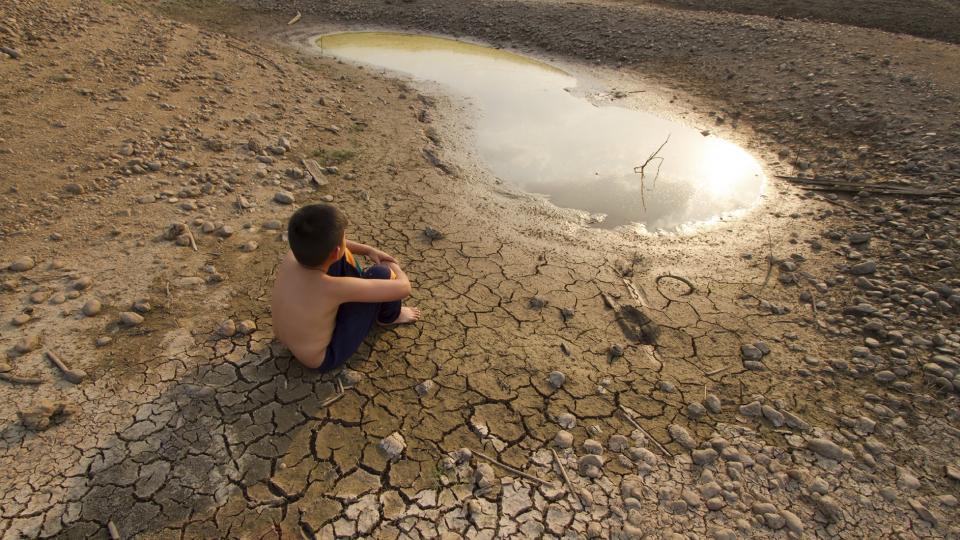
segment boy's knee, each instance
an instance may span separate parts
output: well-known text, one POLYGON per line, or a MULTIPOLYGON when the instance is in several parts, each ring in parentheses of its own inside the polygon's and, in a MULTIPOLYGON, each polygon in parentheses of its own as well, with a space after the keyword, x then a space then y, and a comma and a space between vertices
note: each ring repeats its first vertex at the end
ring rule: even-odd
POLYGON ((390 279, 392 276, 392 272, 388 266, 378 264, 368 268, 364 273, 364 277, 370 279, 390 279))

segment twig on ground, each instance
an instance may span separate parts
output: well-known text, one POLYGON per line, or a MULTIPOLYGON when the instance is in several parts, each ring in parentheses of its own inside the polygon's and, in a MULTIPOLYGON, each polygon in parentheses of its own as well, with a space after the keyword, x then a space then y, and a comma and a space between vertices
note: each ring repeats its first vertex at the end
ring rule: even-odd
POLYGON ((657 447, 666 455, 672 458, 674 457, 672 453, 667 450, 661 443, 642 427, 632 416, 623 405, 619 405, 619 408, 630 423, 647 437, 652 440, 657 447))
POLYGON ((663 294, 660 290, 660 285, 661 280, 666 279, 674 279, 679 281, 683 283, 688 286, 689 290, 686 292, 681 294, 680 296, 688 296, 694 293, 696 289, 692 282, 685 278, 684 277, 671 274, 664 274, 659 276, 655 279, 655 283, 659 292, 660 291, 662 295, 663 294))
POLYGON ((567 487, 570 493, 573 494, 576 499, 584 509, 585 507, 578 491, 576 491, 564 467, 556 450, 551 447, 551 450, 554 460, 567 487))
POLYGON ((731 366, 724 366, 722 367, 705 373, 705 375, 709 377, 720 373, 727 370, 731 366))
POLYGON ((768 236, 768 253, 767 257, 768 267, 766 275, 762 286, 761 287, 761 291, 765 288, 769 281, 772 275, 773 271, 774 264, 773 247, 772 236, 768 226, 767 230, 768 236))
POLYGON ((344 388, 342 383, 340 379, 336 378, 337 379, 334 379, 335 383, 336 393, 341 396, 344 392, 344 388))
POLYGON ((810 302, 812 310, 814 322, 817 328, 822 328, 818 317, 818 310, 816 306, 816 297, 811 292, 811 302, 810 302))
POLYGON ((301 12, 297 11, 296 15, 287 23, 288 26, 297 23, 301 18, 301 12))
POLYGON ((14 384, 31 385, 38 385, 43 383, 42 379, 34 377, 24 377, 15 375, 8 373, 0 373, 0 379, 14 384))
POLYGON ((122 538, 118 528, 112 520, 108 522, 108 532, 110 536, 111 540, 121 540, 122 538))
POLYGON ((282 74, 285 74, 283 70, 277 63, 270 59, 264 56, 229 42, 225 42, 227 46, 240 51, 264 61, 270 64, 282 74))
POLYGON ((553 483, 542 479, 505 464, 496 459, 476 450, 473 450, 473 454, 504 469, 517 475, 545 486, 553 486, 553 483))
POLYGON ((341 392, 340 394, 336 394, 320 403, 320 407, 326 407, 332 404, 343 397, 345 394, 341 392))
POLYGON ((670 135, 669 133, 664 142, 648 157, 644 163, 637 167, 634 167, 634 173, 640 174, 640 189, 641 201, 644 211, 646 209, 644 193, 645 189, 645 168, 654 160, 658 160, 658 165, 653 182, 655 188, 655 183, 659 176, 660 171, 664 158, 658 155, 661 150, 670 141, 670 135))
POLYGON ((195 238, 192 232, 189 227, 188 225, 186 228, 186 233, 191 247, 194 251, 198 251, 197 242, 196 244, 195 238))

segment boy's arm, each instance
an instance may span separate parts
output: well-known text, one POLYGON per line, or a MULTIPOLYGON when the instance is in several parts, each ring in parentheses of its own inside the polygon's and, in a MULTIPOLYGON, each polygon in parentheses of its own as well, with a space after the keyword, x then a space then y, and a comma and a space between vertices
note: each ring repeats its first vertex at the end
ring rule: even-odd
POLYGON ((396 301, 406 298, 411 293, 411 285, 405 273, 394 263, 386 263, 396 275, 396 279, 369 279, 344 277, 336 279, 340 285, 338 292, 341 302, 354 302, 375 303, 396 301))
POLYGON ((352 253, 365 256, 376 264, 393 262, 396 263, 396 259, 384 252, 370 246, 348 240, 346 240, 346 246, 352 253))

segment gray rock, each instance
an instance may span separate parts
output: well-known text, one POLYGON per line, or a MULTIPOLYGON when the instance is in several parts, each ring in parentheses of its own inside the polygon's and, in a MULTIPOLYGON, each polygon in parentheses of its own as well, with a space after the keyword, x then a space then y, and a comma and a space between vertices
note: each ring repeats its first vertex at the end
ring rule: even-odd
POLYGON ((753 345, 743 344, 741 347, 741 355, 744 360, 753 361, 758 361, 762 359, 763 355, 762 351, 758 348, 753 345))
POLYGON ((873 305, 866 303, 863 303, 852 306, 843 307, 843 314, 846 315, 861 317, 869 316, 879 311, 873 305))
POLYGON ((102 306, 101 302, 96 299, 90 299, 85 303, 81 309, 82 312, 85 316, 92 317, 100 313, 102 306))
POLYGON ((557 371, 551 371, 548 376, 548 382, 551 387, 555 389, 561 388, 565 384, 566 377, 563 372, 557 371))
POLYGON ((584 451, 588 453, 588 454, 601 455, 603 454, 603 448, 602 444, 598 441, 594 439, 588 439, 584 441, 583 446, 584 451))
POLYGON ((71 288, 78 291, 82 291, 88 289, 92 284, 92 278, 85 276, 77 279, 71 284, 71 288))
POLYGON ((23 256, 15 259, 9 264, 8 269, 15 272, 21 272, 29 270, 35 267, 35 260, 31 257, 27 256, 23 256))
POLYGON ((801 519, 794 513, 788 510, 781 510, 780 513, 784 520, 787 528, 794 533, 801 536, 804 530, 804 525, 801 519))
POLYGON ((762 415, 762 407, 759 401, 753 401, 753 402, 743 405, 739 407, 739 411, 741 415, 749 417, 756 417, 762 415))
POLYGON ((868 242, 872 239, 872 233, 866 232, 853 232, 848 235, 848 240, 851 245, 855 245, 864 244, 868 242))
POLYGON ((607 445, 611 452, 617 453, 622 452, 628 448, 630 444, 629 439, 623 435, 619 434, 613 434, 609 439, 607 445))
POLYGON ((263 223, 262 228, 265 230, 282 230, 283 226, 282 222, 278 220, 270 220, 263 223))
POLYGON ((33 351, 39 348, 41 344, 41 339, 39 334, 34 334, 23 337, 15 344, 13 348, 14 353, 22 355, 33 351))
POLYGON ((695 464, 702 466, 708 465, 714 462, 718 458, 718 454, 713 448, 709 448, 705 449, 701 449, 693 450, 691 454, 692 459, 695 464))
POLYGON ((780 427, 784 425, 785 420, 784 415, 772 407, 768 405, 763 405, 761 409, 763 416, 775 427, 780 427))
POLYGON ((220 324, 217 330, 217 334, 223 337, 229 338, 235 335, 237 331, 236 323, 232 319, 228 319, 220 324))
POLYGON ((242 335, 248 335, 253 333, 258 328, 255 322, 251 320, 244 320, 237 324, 237 332, 242 335))
POLYGON ((430 393, 436 385, 435 381, 430 380, 426 380, 421 382, 415 386, 415 391, 417 392, 418 396, 422 397, 430 393))
POLYGON ((144 322, 144 317, 137 313, 128 311, 126 312, 121 312, 119 315, 120 321, 124 324, 130 326, 136 326, 144 322))
POLYGON ((602 469, 604 464, 604 460, 602 456, 594 454, 588 454, 581 457, 578 462, 578 470, 580 475, 590 478, 599 478, 602 474, 602 469))
POLYGON ((493 486, 496 482, 496 477, 492 466, 485 462, 484 462, 477 465, 474 474, 474 480, 477 487, 481 490, 486 490, 493 486))
POLYGON ((406 447, 405 441, 401 434, 395 432, 381 440, 378 446, 381 451, 386 455, 389 460, 393 461, 399 458, 403 453, 406 447))
POLYGON ((668 431, 673 440, 685 448, 691 450, 697 447, 696 441, 686 428, 677 424, 670 424, 668 427, 668 431))
POLYGON ((835 443, 827 439, 821 438, 813 438, 807 441, 807 447, 819 455, 831 459, 838 461, 843 461, 846 457, 844 449, 835 443))
POLYGON ((688 417, 694 420, 698 419, 702 417, 706 414, 706 407, 699 403, 692 403, 687 406, 686 412, 688 417))
POLYGON ((842 516, 842 510, 840 505, 833 497, 824 495, 815 499, 815 502, 818 509, 829 521, 834 522, 838 521, 842 516))
POLYGON ((562 428, 567 429, 571 429, 576 426, 577 420, 575 416, 569 412, 565 412, 558 415, 556 421, 562 428))
POLYGON ((432 241, 437 240, 444 238, 444 233, 434 228, 428 226, 424 230, 424 235, 432 241))
POLYGON ((279 204, 288 205, 295 203, 295 198, 293 194, 287 191, 282 190, 275 193, 273 200, 279 204))
POLYGON ((570 448, 573 444, 574 439, 572 434, 565 430, 559 430, 555 436, 554 441, 555 445, 559 448, 564 449, 570 448))
POLYGON ((770 529, 777 530, 782 529, 786 525, 786 521, 784 517, 779 513, 768 513, 763 515, 764 520, 766 524, 770 529))
POLYGON ((718 414, 722 412, 721 400, 717 396, 713 394, 709 394, 704 401, 704 404, 711 413, 718 414))
POLYGON ((855 265, 850 268, 850 272, 855 275, 865 275, 872 274, 876 271, 877 267, 877 263, 871 260, 862 262, 855 265))
POLYGON ((882 384, 886 384, 894 381, 898 377, 891 371, 887 370, 883 370, 876 373, 874 377, 876 381, 882 384))
POLYGON ((540 296, 532 296, 529 301, 529 307, 533 309, 541 309, 548 304, 548 300, 540 296))
POLYGON ((744 368, 751 371, 762 371, 766 368, 762 362, 756 361, 747 360, 743 362, 744 368))

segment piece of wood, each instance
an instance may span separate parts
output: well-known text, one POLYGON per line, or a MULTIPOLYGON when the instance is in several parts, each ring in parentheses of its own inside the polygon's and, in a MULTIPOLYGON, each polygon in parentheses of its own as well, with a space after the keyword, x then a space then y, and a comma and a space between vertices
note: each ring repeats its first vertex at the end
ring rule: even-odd
POLYGON ((679 296, 686 296, 690 295, 694 293, 696 289, 692 282, 685 278, 684 277, 671 274, 662 274, 655 279, 655 283, 659 292, 660 288, 660 284, 661 280, 666 279, 673 279, 681 282, 688 286, 688 291, 679 296))
POLYGON ((564 467, 556 450, 551 447, 551 450, 554 460, 567 487, 569 492, 574 495, 577 501, 582 508, 586 508, 582 500, 578 491, 574 487, 564 467))
POLYGON ((342 398, 346 394, 342 393, 334 395, 331 397, 320 403, 319 407, 326 407, 332 404, 342 398))
POLYGON ((11 374, 12 373, 0 373, 0 379, 14 384, 31 385, 39 385, 44 382, 42 379, 34 377, 23 377, 11 374))
POLYGON ((198 251, 197 243, 193 234, 188 225, 186 228, 186 233, 188 237, 190 244, 191 248, 195 251, 198 251))
POLYGON ((225 42, 227 46, 255 57, 270 64, 282 74, 285 74, 283 70, 277 63, 270 59, 264 56, 252 51, 229 42, 225 42))
POLYGON ((647 437, 652 440, 657 447, 666 455, 672 458, 674 457, 672 453, 667 450, 661 443, 648 432, 637 422, 623 405, 620 405, 619 408, 628 420, 635 428, 639 430, 647 437))
POLYGON ((724 366, 706 373, 704 374, 709 377, 720 373, 727 370, 731 366, 724 366))
POLYGON ((473 450, 473 454, 508 471, 526 479, 527 479, 545 486, 552 486, 555 485, 551 482, 544 480, 503 463, 496 459, 476 450, 473 450))
POLYGON ((122 538, 120 534, 119 530, 112 520, 108 522, 108 530, 111 540, 121 540, 122 538))
POLYGON ((316 160, 310 159, 303 159, 302 164, 311 176, 313 181, 319 186, 325 186, 328 182, 323 177, 323 169, 316 160))
POLYGON ((297 11, 296 15, 287 23, 288 26, 292 25, 300 21, 301 17, 301 12, 297 11))
POLYGON ((336 378, 334 379, 335 383, 336 393, 341 396, 344 392, 344 388, 342 383, 340 379, 336 378))
POLYGON ((62 373, 65 379, 72 384, 78 384, 87 378, 87 373, 81 369, 73 369, 60 359, 58 355, 53 352, 48 350, 44 354, 62 373))

